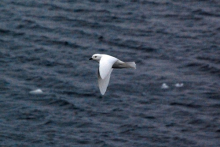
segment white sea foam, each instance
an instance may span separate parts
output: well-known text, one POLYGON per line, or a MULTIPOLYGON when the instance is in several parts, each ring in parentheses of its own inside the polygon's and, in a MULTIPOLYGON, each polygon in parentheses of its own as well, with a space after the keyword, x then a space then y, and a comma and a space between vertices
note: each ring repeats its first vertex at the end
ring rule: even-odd
POLYGON ((163 83, 161 87, 161 89, 168 89, 170 87, 165 83, 163 83))
POLYGON ((32 94, 42 94, 44 92, 40 89, 35 89, 37 90, 33 90, 28 93, 32 94))
POLYGON ((175 87, 179 88, 184 86, 184 84, 182 83, 177 83, 176 82, 175 87))

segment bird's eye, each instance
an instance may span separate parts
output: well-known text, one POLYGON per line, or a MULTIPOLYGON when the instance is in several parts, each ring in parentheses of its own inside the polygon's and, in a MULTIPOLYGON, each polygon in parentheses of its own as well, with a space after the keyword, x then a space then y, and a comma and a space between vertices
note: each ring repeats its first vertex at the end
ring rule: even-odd
POLYGON ((93 56, 96 58, 98 56, 93 56))

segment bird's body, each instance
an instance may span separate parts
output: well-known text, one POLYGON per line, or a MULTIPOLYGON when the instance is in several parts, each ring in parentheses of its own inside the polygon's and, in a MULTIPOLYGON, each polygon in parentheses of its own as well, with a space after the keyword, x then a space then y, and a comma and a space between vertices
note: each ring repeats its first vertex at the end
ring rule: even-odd
POLYGON ((112 56, 104 54, 94 54, 90 59, 90 60, 94 60, 98 62, 99 62, 98 79, 99 88, 102 95, 104 95, 106 91, 107 87, 109 83, 111 73, 114 67, 115 68, 135 68, 136 70, 136 66, 135 62, 124 62, 112 56))

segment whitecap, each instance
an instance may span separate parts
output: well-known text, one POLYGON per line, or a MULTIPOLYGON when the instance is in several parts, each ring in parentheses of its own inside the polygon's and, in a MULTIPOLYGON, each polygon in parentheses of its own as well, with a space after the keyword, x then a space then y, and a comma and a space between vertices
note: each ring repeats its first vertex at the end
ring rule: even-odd
POLYGON ((184 86, 184 84, 182 83, 177 83, 176 82, 175 87, 179 88, 184 86))
POLYGON ((165 83, 163 83, 161 87, 161 89, 168 89, 170 87, 165 83))
POLYGON ((35 89, 37 90, 33 90, 28 93, 32 94, 42 94, 44 92, 40 89, 35 89))

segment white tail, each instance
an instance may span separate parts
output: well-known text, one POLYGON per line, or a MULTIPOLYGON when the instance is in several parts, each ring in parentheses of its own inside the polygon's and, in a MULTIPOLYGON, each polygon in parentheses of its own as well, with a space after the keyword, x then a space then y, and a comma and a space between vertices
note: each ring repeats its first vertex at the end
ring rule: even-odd
POLYGON ((136 69, 136 66, 135 62, 125 62, 128 66, 128 67, 136 69))

